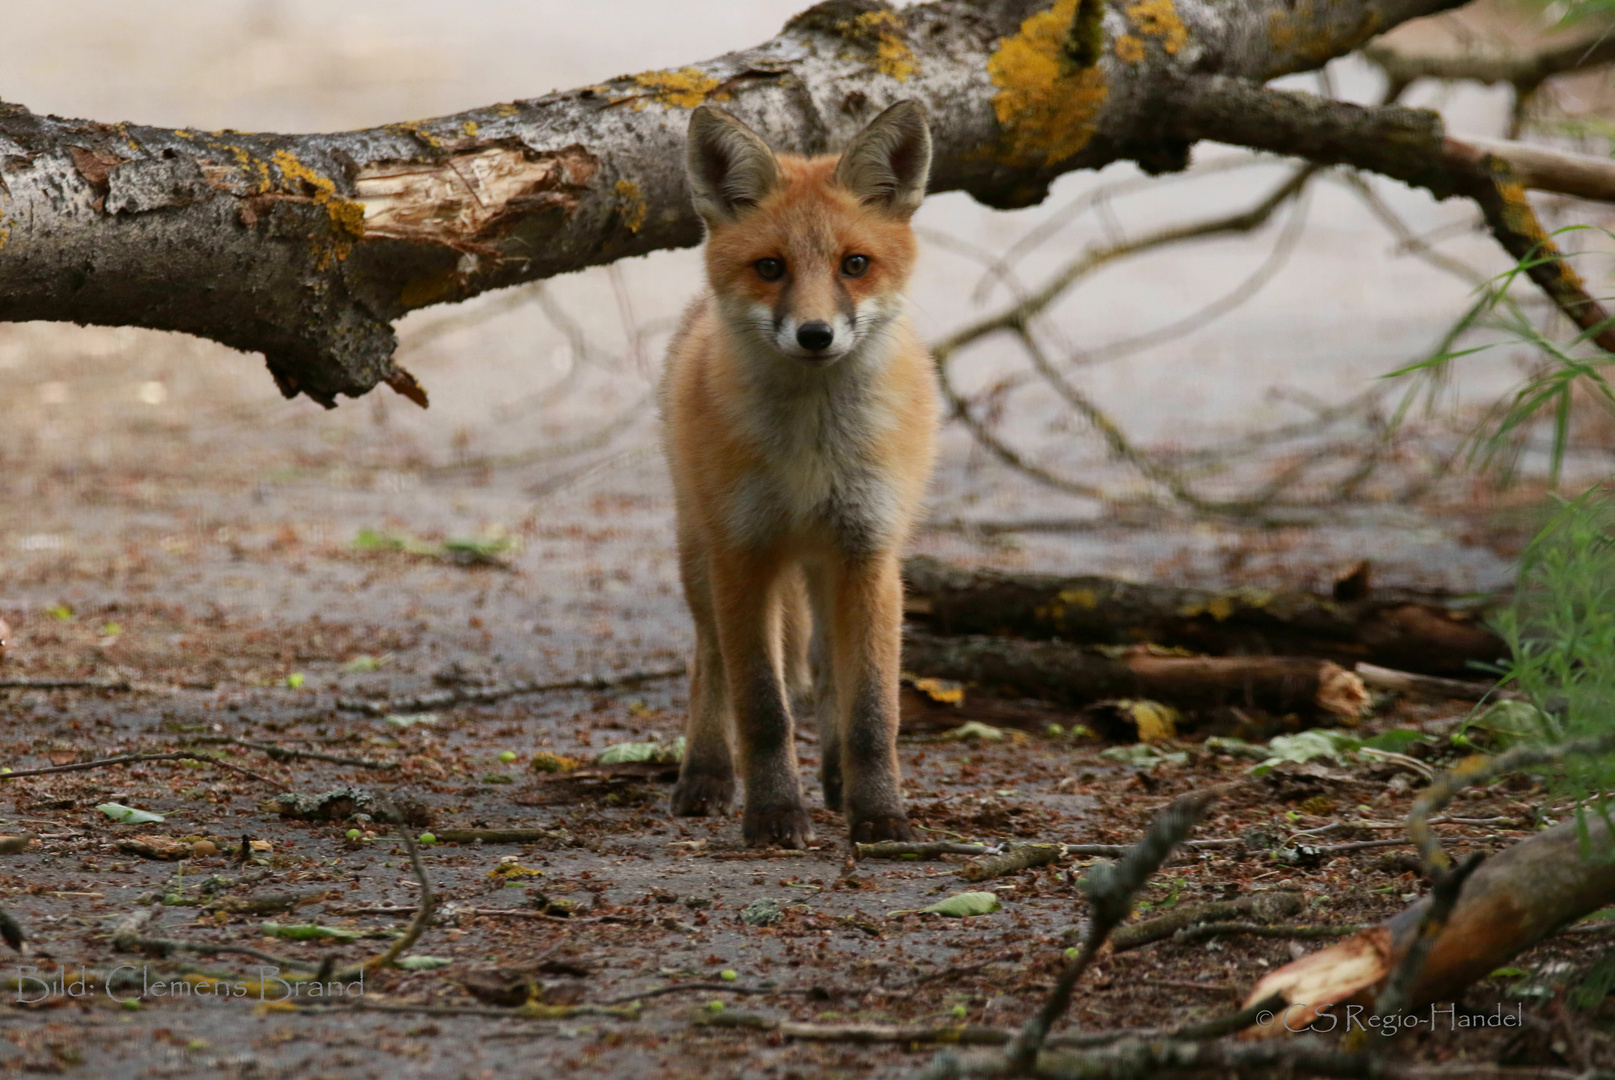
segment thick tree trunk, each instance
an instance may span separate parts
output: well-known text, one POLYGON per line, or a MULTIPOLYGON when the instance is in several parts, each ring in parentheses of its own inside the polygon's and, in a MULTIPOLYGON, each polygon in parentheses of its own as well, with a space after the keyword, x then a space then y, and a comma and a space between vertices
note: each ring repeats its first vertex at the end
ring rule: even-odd
POLYGON ((1273 654, 1319 657, 1350 665, 1360 660, 1428 674, 1474 675, 1473 662, 1493 662, 1507 655, 1507 646, 1481 623, 1476 611, 1449 609, 1410 596, 1387 593, 1347 602, 1298 591, 1254 589, 1210 590, 1125 582, 1107 578, 1003 573, 949 567, 933 559, 918 557, 905 561, 908 616, 943 634, 1007 634, 1097 644, 1158 644, 1214 654, 1273 654))
MULTIPOLYGON (((1455 0, 1352 0, 1298 5, 1288 0, 949 0, 895 10, 873 0, 829 0, 793 18, 779 36, 761 45, 677 70, 641 72, 591 86, 430 120, 355 132, 295 136, 179 130, 44 117, 0 103, 0 320, 44 319, 180 330, 264 354, 282 389, 331 404, 337 394, 359 395, 383 380, 424 402, 420 389, 393 362, 392 320, 415 308, 700 239, 685 193, 681 162, 688 110, 704 101, 720 102, 790 151, 830 151, 893 99, 919 98, 933 116, 934 190, 964 190, 991 206, 1037 203, 1058 174, 1133 157, 1152 170, 1182 167, 1191 141, 1208 135, 1256 146, 1274 141, 1269 120, 1218 105, 1243 101, 1255 82, 1318 66, 1405 20, 1453 6, 1455 0)), ((1432 112, 1344 110, 1323 138, 1269 147, 1375 166, 1444 195, 1455 189, 1441 164, 1422 160, 1443 147, 1440 121, 1432 112), (1390 130, 1396 145, 1377 150, 1390 130)))

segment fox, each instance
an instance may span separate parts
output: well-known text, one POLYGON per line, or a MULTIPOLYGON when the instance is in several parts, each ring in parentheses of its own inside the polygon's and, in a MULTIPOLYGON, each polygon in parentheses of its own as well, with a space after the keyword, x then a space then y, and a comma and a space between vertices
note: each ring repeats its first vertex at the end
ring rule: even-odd
POLYGON ((689 122, 686 168, 694 208, 704 224, 706 289, 689 307, 670 344, 661 390, 666 455, 673 483, 680 574, 696 633, 684 756, 670 805, 673 816, 725 815, 733 804, 737 769, 745 788, 742 834, 745 845, 802 848, 815 839, 798 772, 792 702, 810 696, 819 734, 820 776, 826 809, 844 814, 852 842, 913 839, 901 791, 897 743, 903 595, 900 564, 930 482, 940 413, 932 359, 907 316, 906 293, 918 251, 911 219, 924 198, 931 162, 930 133, 920 104, 902 100, 879 114, 836 156, 777 155, 755 131, 716 106, 697 106, 689 122))

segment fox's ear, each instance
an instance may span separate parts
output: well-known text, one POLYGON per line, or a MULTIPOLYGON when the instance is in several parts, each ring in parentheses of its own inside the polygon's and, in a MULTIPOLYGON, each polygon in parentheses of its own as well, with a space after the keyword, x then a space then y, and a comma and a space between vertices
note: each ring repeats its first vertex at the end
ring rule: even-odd
POLYGON ((701 105, 694 110, 690 121, 687 148, 687 171, 694 204, 697 211, 709 225, 731 222, 746 210, 756 206, 779 182, 779 168, 774 154, 758 135, 734 117, 717 108, 701 105))
POLYGON ((931 160, 931 142, 924 113, 917 101, 903 100, 889 107, 872 121, 852 142, 843 153, 836 169, 837 182, 867 204, 884 209, 896 216, 907 218, 917 210, 924 198, 931 160))

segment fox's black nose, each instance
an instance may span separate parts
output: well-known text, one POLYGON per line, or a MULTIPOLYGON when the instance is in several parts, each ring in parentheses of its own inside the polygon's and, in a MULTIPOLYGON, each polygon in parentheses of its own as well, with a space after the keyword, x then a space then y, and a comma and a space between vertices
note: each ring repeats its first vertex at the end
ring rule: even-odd
POLYGON ((829 347, 834 339, 834 332, 831 326, 825 322, 815 321, 802 324, 798 329, 796 336, 797 342, 802 348, 813 351, 820 351, 829 347))

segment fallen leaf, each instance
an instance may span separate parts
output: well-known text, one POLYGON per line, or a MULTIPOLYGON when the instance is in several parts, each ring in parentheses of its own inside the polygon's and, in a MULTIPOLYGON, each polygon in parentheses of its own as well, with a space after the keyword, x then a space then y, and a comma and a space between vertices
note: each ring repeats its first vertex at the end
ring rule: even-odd
POLYGON ((134 824, 160 823, 165 820, 163 816, 113 802, 98 804, 96 808, 108 818, 122 823, 134 824))
POLYGON ((1006 730, 977 721, 971 720, 936 736, 939 741, 1002 741, 1007 738, 1006 730))
POLYGON ((927 913, 959 918, 986 915, 1001 910, 1002 905, 995 893, 975 891, 955 894, 920 911, 927 913))

